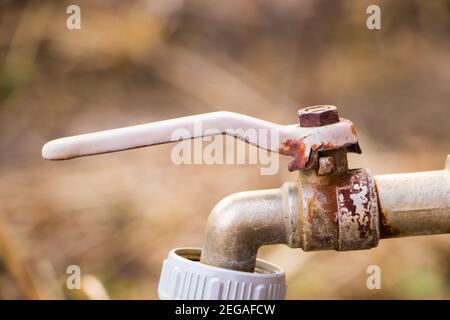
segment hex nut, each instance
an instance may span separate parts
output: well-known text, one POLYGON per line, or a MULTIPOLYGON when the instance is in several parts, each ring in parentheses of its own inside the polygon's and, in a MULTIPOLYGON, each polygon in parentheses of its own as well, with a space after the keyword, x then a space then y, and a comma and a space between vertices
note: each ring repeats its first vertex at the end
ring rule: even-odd
POLYGON ((317 127, 339 122, 339 118, 336 106, 330 105, 319 105, 315 106, 308 107, 298 110, 298 115, 299 123, 301 127, 317 127))

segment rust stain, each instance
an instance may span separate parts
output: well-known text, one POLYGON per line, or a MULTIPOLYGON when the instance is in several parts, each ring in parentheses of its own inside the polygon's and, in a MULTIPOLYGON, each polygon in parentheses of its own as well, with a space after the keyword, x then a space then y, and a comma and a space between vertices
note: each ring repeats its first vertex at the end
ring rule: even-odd
POLYGON ((349 171, 336 177, 332 175, 309 180, 307 175, 302 181, 303 194, 302 199, 306 205, 303 215, 304 219, 304 229, 303 249, 307 251, 335 249, 341 251, 365 249, 375 247, 379 239, 379 224, 374 184, 370 174, 361 169, 349 171))
MULTIPOLYGON (((401 234, 401 230, 396 227, 389 224, 389 219, 388 217, 389 213, 383 210, 382 209, 379 198, 377 198, 377 200, 379 211, 380 234, 380 238, 390 238, 399 237, 401 234)), ((377 188, 378 188, 376 184, 375 183, 375 188, 378 194, 378 192, 377 188)))
MULTIPOLYGON (((301 138, 295 139, 290 138, 282 142, 278 150, 280 154, 294 157, 294 159, 288 166, 288 171, 294 171, 298 170, 309 169, 313 167, 317 163, 319 156, 319 152, 325 151, 338 150, 341 148, 345 148, 348 146, 338 146, 328 142, 324 143, 323 141, 319 144, 312 144, 310 148, 310 152, 307 156, 307 147, 303 140, 305 137, 301 138)), ((345 164, 346 166, 346 159, 345 164)))
POLYGON ((310 235, 308 238, 307 246, 306 250, 310 251, 317 250, 323 250, 336 249, 338 239, 337 226, 337 208, 335 186, 326 186, 318 184, 314 184, 312 190, 315 190, 307 202, 307 215, 306 220, 308 224, 308 228, 310 235))
POLYGON ((338 148, 337 146, 333 144, 328 142, 329 143, 322 143, 320 147, 320 150, 324 151, 329 150, 333 150, 338 148))
POLYGON ((383 238, 389 238, 396 237, 400 236, 401 232, 398 228, 389 224, 389 220, 387 214, 381 210, 379 210, 380 212, 380 236, 383 238))
POLYGON ((295 140, 297 139, 288 139, 282 143, 279 149, 279 153, 285 155, 289 155, 294 157, 294 159, 288 166, 288 170, 291 171, 299 170, 304 168, 310 157, 305 155, 306 146, 301 139, 295 140))

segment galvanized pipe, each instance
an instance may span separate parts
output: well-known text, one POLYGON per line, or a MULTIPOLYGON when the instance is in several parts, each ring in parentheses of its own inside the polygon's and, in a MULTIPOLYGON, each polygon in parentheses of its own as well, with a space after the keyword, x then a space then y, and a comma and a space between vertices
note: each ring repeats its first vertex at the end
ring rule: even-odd
POLYGON ((403 237, 411 236, 450 233, 450 174, 448 169, 444 170, 412 173, 375 176, 378 193, 380 221, 381 223, 380 227, 381 238, 403 237))

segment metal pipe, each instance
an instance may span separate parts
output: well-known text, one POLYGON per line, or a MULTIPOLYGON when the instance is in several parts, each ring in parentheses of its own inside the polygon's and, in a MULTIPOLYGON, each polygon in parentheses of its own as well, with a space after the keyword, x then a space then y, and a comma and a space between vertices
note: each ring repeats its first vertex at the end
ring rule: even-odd
POLYGON ((212 211, 208 219, 206 230, 206 235, 200 262, 218 267, 242 271, 253 272, 255 266, 257 251, 260 246, 272 244, 286 244, 292 247, 297 245, 298 239, 298 188, 295 182, 285 183, 280 189, 261 190, 237 193, 229 196, 220 201, 212 211))
POLYGON ((381 238, 403 237, 411 236, 450 233, 450 175, 447 161, 447 169, 444 170, 412 173, 375 176, 376 185, 378 193, 380 222, 380 234, 381 238))
POLYGON ((258 248, 263 245, 274 244, 286 244, 292 248, 301 248, 306 251, 327 250, 333 249, 341 251, 367 249, 377 247, 379 238, 386 238, 433 234, 450 233, 450 157, 448 157, 446 170, 401 174, 383 175, 372 177, 369 172, 361 169, 338 173, 334 176, 326 177, 318 176, 316 170, 308 170, 301 173, 298 183, 292 182, 286 183, 279 189, 244 192, 235 194, 225 198, 214 208, 208 220, 201 262, 213 266, 240 271, 253 272, 258 248))
MULTIPOLYGON (((302 172, 298 182, 286 183, 279 189, 243 192, 228 196, 218 203, 209 216, 206 228, 206 234, 201 258, 201 262, 213 266, 240 271, 253 272, 258 248, 263 245, 276 244, 285 244, 292 248, 301 248, 306 251, 329 250, 333 249, 341 251, 375 248, 379 239, 379 224, 377 204, 373 178, 367 171, 360 169, 343 172, 338 165, 335 176, 318 176, 315 169, 302 172)), ((342 165, 346 168, 346 160, 342 165)))

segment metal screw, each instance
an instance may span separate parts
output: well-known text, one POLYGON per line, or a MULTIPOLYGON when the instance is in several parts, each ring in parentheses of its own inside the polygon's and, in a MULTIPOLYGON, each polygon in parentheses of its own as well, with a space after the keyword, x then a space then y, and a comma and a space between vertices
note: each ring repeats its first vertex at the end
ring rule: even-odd
POLYGON ((339 118, 336 106, 330 105, 319 105, 305 108, 298 110, 298 115, 299 123, 301 127, 317 127, 339 122, 339 118))
POLYGON ((322 176, 325 175, 329 175, 335 172, 334 158, 331 156, 326 156, 324 157, 320 157, 319 160, 319 164, 318 175, 322 176))

